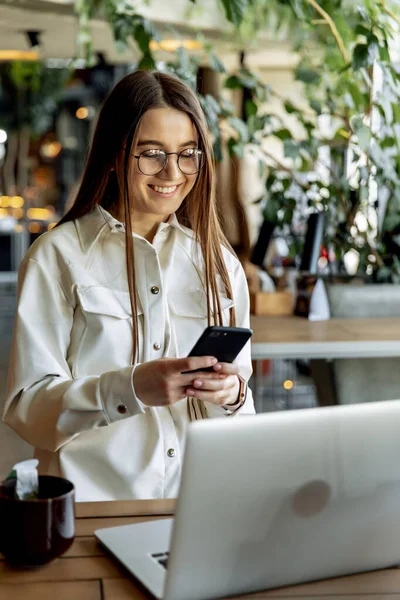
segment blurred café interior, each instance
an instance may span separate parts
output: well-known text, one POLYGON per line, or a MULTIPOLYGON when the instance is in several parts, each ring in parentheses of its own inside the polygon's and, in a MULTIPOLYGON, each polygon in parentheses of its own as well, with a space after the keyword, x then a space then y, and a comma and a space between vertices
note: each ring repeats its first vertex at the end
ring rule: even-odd
MULTIPOLYGON (((225 233, 245 268, 250 290, 253 334, 253 387, 257 412, 264 412, 388 399, 400 397, 400 167, 400 12, 382 9, 368 12, 370 3, 360 1, 357 11, 348 4, 348 16, 333 8, 330 20, 318 4, 302 12, 293 10, 294 3, 262 1, 235 3, 204 0, 194 3, 189 0, 122 2, 113 14, 110 3, 68 0, 0 0, 0 370, 1 390, 5 390, 17 291, 17 270, 23 256, 33 241, 53 228, 74 200, 100 104, 118 80, 138 68, 155 68, 177 74, 192 86, 200 96, 214 142, 218 196, 225 233)), ((1 422, 0 427, 0 477, 5 476, 15 460, 31 456, 31 449, 1 422)))

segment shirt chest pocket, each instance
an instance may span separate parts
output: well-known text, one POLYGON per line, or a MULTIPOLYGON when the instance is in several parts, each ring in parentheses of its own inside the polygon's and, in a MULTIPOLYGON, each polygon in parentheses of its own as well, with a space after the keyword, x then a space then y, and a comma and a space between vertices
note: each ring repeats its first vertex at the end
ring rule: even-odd
MULTIPOLYGON (((171 320, 174 330, 178 346, 179 356, 186 356, 202 333, 208 325, 207 320, 207 304, 205 296, 202 290, 194 291, 187 291, 183 294, 173 293, 168 295, 168 303, 170 311, 171 320)), ((224 294, 220 294, 220 299, 223 316, 223 325, 229 325, 230 319, 230 313, 229 309, 234 305, 234 301, 230 299, 224 294)))
MULTIPOLYGON (((101 286, 89 287, 91 288, 77 290, 78 302, 75 317, 77 328, 80 333, 76 355, 75 372, 80 375, 85 374, 97 374, 131 365, 133 344, 132 319, 129 292, 114 290, 101 286)), ((142 345, 143 317, 143 312, 140 306, 138 310, 139 352, 142 345)))

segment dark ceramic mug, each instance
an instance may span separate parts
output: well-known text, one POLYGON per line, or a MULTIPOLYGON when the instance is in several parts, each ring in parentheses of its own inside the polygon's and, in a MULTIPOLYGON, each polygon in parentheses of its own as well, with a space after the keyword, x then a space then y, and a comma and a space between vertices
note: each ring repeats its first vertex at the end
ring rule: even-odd
POLYGON ((14 497, 16 479, 4 481, 0 484, 0 551, 10 563, 25 565, 34 565, 48 562, 64 553, 71 545, 74 539, 75 527, 74 487, 72 483, 64 478, 52 476, 39 476, 39 493, 37 499, 29 500, 19 500, 14 497))

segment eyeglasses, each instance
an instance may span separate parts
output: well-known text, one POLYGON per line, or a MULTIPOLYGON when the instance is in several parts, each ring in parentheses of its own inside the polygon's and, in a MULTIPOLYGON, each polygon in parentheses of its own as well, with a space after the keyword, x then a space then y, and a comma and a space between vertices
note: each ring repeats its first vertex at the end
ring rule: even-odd
POLYGON ((174 152, 167 153, 159 149, 144 150, 140 155, 133 155, 138 161, 138 167, 141 173, 148 176, 154 176, 164 170, 167 165, 169 155, 177 155, 177 164, 179 169, 183 174, 192 175, 198 173, 204 164, 204 154, 202 150, 194 148, 187 148, 178 153, 174 152))

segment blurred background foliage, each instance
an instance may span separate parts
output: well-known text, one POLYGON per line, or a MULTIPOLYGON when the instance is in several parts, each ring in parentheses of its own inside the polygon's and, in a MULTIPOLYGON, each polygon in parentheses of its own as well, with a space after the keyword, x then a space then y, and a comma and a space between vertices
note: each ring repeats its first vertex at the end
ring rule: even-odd
MULTIPOLYGON (((215 0, 232 30, 225 34, 240 57, 240 68, 229 73, 208 39, 199 31, 203 51, 192 55, 182 45, 171 54, 171 60, 157 64, 150 46, 161 38, 153 23, 138 12, 134 4, 125 0, 75 0, 75 10, 78 20, 77 59, 84 59, 89 67, 97 63, 92 47, 90 20, 101 17, 109 23, 117 48, 122 51, 133 44, 141 51, 137 67, 147 69, 160 68, 176 74, 196 90, 207 117, 214 142, 215 158, 221 161, 225 146, 230 155, 240 160, 248 153, 256 155, 265 192, 258 202, 262 213, 287 239, 295 263, 301 252, 301 231, 310 212, 324 212, 327 223, 324 243, 329 260, 339 271, 344 268, 343 257, 350 251, 357 255, 359 274, 376 281, 400 282, 400 74, 393 58, 393 49, 400 27, 399 8, 396 0, 215 0), (269 101, 279 96, 246 61, 246 52, 260 44, 260 37, 266 29, 290 39, 299 58, 295 75, 305 90, 302 99, 279 97, 290 120, 279 117, 269 109, 269 101), (197 91, 198 70, 205 63, 221 78, 221 94, 203 94, 197 91), (232 100, 232 94, 241 94, 241 110, 232 100), (294 133, 289 125, 294 119, 302 134, 294 133), (274 150, 278 139, 283 151, 279 157, 274 150)), ((58 93, 68 79, 68 70, 47 69, 42 63, 15 63, 1 66, 2 101, 14 110, 0 110, 0 114, 11 115, 15 122, 0 125, 38 135, 46 129, 46 119, 54 113, 58 93)), ((189 11, 203 11, 200 0, 187 0, 189 11)))

